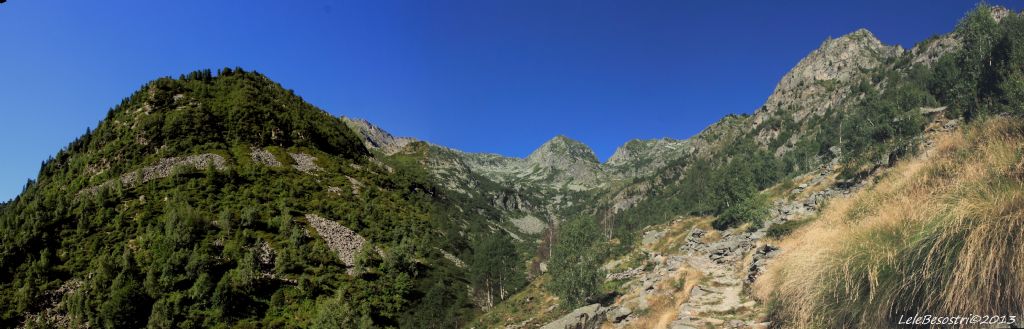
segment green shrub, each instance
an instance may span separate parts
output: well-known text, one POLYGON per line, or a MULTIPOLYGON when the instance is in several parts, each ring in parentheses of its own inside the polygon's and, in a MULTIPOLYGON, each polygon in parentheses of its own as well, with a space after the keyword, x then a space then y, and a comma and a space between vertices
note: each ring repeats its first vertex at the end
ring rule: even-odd
POLYGON ((745 223, 751 223, 755 227, 760 227, 765 219, 769 216, 767 198, 760 194, 756 194, 739 203, 728 208, 717 218, 712 222, 712 226, 716 229, 721 230, 739 226, 745 223))

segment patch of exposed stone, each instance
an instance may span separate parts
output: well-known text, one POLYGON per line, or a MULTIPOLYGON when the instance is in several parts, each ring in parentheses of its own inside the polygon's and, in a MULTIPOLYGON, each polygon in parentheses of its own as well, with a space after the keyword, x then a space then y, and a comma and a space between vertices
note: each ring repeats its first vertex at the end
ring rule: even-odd
POLYGON ((962 49, 963 43, 955 32, 949 34, 937 37, 935 39, 916 45, 911 51, 912 56, 911 63, 916 64, 931 65, 938 61, 943 55, 962 49))
POLYGON ((264 149, 259 148, 255 147, 251 147, 251 157, 253 162, 264 165, 272 167, 281 167, 283 164, 270 152, 264 149))
POLYGON ((157 179, 169 177, 179 168, 190 168, 198 170, 202 170, 211 166, 218 170, 224 170, 227 168, 226 161, 223 156, 211 153, 202 154, 182 157, 174 157, 161 159, 157 164, 124 174, 117 179, 113 179, 99 185, 84 189, 78 194, 93 194, 97 192, 101 189, 114 187, 119 182, 123 188, 130 188, 157 179))
POLYGON ((650 231, 646 231, 643 236, 641 241, 642 245, 648 246, 654 244, 659 241, 664 237, 666 232, 663 230, 652 230, 650 231))
POLYGON ((624 271, 616 273, 611 273, 607 275, 605 281, 614 281, 630 279, 642 275, 644 272, 642 265, 638 267, 624 271))
POLYGON ((341 262, 350 267, 355 265, 355 256, 367 241, 365 239, 353 231, 333 221, 314 214, 308 214, 304 216, 317 233, 325 242, 329 248, 337 254, 341 262))
POLYGON ((528 215, 523 217, 510 220, 511 223, 522 232, 528 234, 538 234, 543 232, 547 228, 547 224, 538 218, 532 215, 528 215))
POLYGON ((261 269, 271 269, 275 266, 276 252, 272 248, 268 242, 261 240, 257 244, 256 256, 259 263, 261 269))
POLYGON ((609 308, 601 306, 600 304, 593 304, 581 307, 560 318, 545 325, 540 329, 594 329, 599 328, 604 321, 608 312, 609 308))
POLYGON ((295 169, 307 174, 316 174, 314 173, 324 170, 315 163, 316 157, 303 153, 288 153, 295 162, 293 166, 295 169))
POLYGON ((441 253, 444 258, 450 261, 455 265, 460 268, 464 268, 466 265, 463 261, 454 255, 442 249, 438 248, 436 249, 441 253))
POLYGON ((64 282, 60 287, 54 290, 46 292, 43 297, 46 308, 37 313, 26 315, 25 319, 19 326, 19 328, 90 328, 89 322, 81 323, 75 323, 67 313, 66 307, 64 304, 64 296, 72 294, 79 290, 82 285, 82 281, 77 279, 73 279, 64 282))
POLYGON ((274 269, 276 266, 276 252, 269 243, 261 239, 256 245, 255 248, 257 267, 259 271, 259 277, 262 279, 272 281, 278 281, 294 285, 298 283, 297 280, 280 277, 274 273, 274 269))

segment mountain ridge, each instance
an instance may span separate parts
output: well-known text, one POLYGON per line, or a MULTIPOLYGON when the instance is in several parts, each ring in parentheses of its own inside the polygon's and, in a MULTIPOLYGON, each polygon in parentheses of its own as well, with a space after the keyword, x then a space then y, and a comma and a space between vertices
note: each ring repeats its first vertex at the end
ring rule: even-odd
MULTIPOLYGON (((152 80, 113 109, 102 122, 42 165, 39 176, 14 201, 0 205, 0 325, 30 327, 464 327, 617 326, 650 327, 654 318, 666 325, 792 326, 882 324, 889 318, 859 309, 837 310, 834 300, 807 295, 850 297, 885 312, 886 306, 859 292, 884 287, 907 287, 916 274, 878 276, 888 258, 851 248, 862 264, 819 262, 792 270, 818 275, 820 286, 786 281, 784 294, 775 294, 764 282, 790 274, 778 264, 802 264, 809 259, 773 258, 791 252, 815 255, 816 249, 790 240, 780 251, 776 240, 808 233, 800 228, 841 230, 882 213, 898 224, 904 211, 881 212, 872 205, 893 202, 884 189, 910 184, 904 195, 926 195, 930 187, 889 173, 921 172, 926 181, 955 192, 958 174, 978 181, 978 196, 989 190, 1013 197, 1021 180, 1018 118, 1024 111, 1024 46, 1024 19, 1018 14, 982 6, 966 16, 953 32, 923 41, 909 50, 883 44, 866 29, 825 41, 784 75, 763 106, 751 114, 727 115, 688 139, 628 140, 602 164, 587 145, 557 134, 523 158, 462 151, 390 133, 365 120, 330 115, 261 74, 236 68, 152 80), (988 146, 988 162, 971 163, 972 140, 988 146), (945 159, 925 168, 932 149, 945 159), (792 307, 767 307, 783 297, 792 307), (857 284, 856 292, 834 282, 857 284), (963 138, 934 139, 962 133, 963 138)), ((884 256, 919 262, 917 251, 938 249, 927 239, 887 239, 879 232, 868 241, 893 246, 884 256)), ((998 249, 1006 275, 983 283, 995 291, 1024 270, 1014 268, 1016 244, 998 249)), ((971 213, 995 220, 1014 219, 1021 205, 1008 196, 995 211, 971 213)), ((928 198, 934 223, 945 225, 943 198, 928 198)), ((902 311, 927 311, 914 297, 898 301, 902 311)), ((985 306, 1009 314, 1017 311, 1012 301, 985 306)), ((953 269, 956 256, 928 259, 953 269)), ((946 288, 933 272, 925 271, 931 287, 946 288)), ((982 230, 1007 242, 1005 229, 982 230)), ((902 231, 909 237, 932 233, 924 229, 902 231)), ((846 244, 829 245, 841 257, 846 244)), ((954 299, 947 307, 968 305, 954 299)))

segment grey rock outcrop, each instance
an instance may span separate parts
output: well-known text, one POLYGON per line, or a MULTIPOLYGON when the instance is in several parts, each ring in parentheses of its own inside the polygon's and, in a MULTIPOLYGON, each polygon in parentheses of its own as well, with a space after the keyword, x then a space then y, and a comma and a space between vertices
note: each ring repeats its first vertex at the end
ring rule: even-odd
POLYGON ((642 275, 644 272, 643 267, 638 267, 621 272, 615 273, 611 273, 607 275, 605 281, 613 281, 630 279, 642 275))
POLYGON ((963 48, 963 42, 955 32, 945 35, 939 36, 919 44, 912 48, 910 52, 912 57, 911 62, 917 64, 931 65, 938 61, 945 54, 957 51, 963 48))
POLYGON ((604 321, 609 309, 598 304, 592 304, 590 305, 581 307, 560 318, 541 327, 543 329, 595 329, 600 327, 600 324, 604 321))
POLYGON ((451 262, 455 265, 460 268, 465 268, 466 264, 460 259, 454 255, 442 249, 438 248, 437 250, 441 253, 444 258, 451 262))
POLYGON ((864 75, 864 71, 882 65, 886 59, 896 57, 904 52, 900 46, 885 46, 870 32, 863 28, 838 38, 826 40, 820 47, 804 58, 784 76, 766 102, 764 106, 755 113, 754 125, 760 124, 771 113, 782 110, 791 109, 793 119, 798 122, 812 114, 823 114, 825 110, 834 106, 843 98, 849 95, 849 89, 855 81, 864 75))
POLYGON ((773 258, 780 253, 779 248, 770 244, 766 244, 756 249, 753 255, 751 263, 748 269, 747 276, 745 281, 747 284, 751 284, 764 272, 768 259, 773 258))
POLYGON ((348 127, 356 132, 362 138, 364 145, 367 149, 377 149, 387 155, 395 154, 407 145, 416 141, 415 139, 406 137, 396 137, 384 130, 366 120, 346 117, 342 117, 342 119, 348 127))

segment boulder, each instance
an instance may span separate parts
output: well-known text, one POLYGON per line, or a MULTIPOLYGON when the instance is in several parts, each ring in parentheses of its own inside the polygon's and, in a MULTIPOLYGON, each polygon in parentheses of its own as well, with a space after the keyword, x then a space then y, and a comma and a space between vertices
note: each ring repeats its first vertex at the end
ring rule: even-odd
POLYGON ((746 281, 749 284, 754 282, 764 271, 768 260, 776 256, 780 251, 778 247, 767 244, 758 248, 753 254, 750 267, 748 269, 746 281))
POLYGON ((541 327, 543 329, 595 329, 600 327, 600 324, 604 321, 609 309, 600 305, 595 303, 590 305, 584 306, 572 311, 564 316, 541 327))
POLYGON ((616 309, 608 313, 610 320, 614 323, 618 323, 622 321, 632 314, 632 310, 629 308, 624 306, 616 309))

